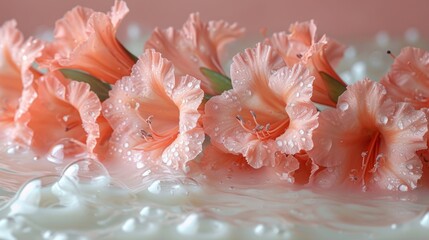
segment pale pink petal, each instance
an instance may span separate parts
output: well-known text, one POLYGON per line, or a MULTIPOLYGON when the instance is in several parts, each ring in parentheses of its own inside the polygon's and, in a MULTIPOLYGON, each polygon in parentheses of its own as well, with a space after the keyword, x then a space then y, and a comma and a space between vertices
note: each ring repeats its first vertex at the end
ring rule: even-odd
POLYGON ((274 170, 281 180, 285 180, 290 183, 298 184, 302 185, 307 184, 312 182, 312 178, 314 174, 318 169, 318 166, 309 158, 308 154, 304 152, 301 152, 293 155, 289 155, 283 154, 278 158, 279 160, 277 164, 274 169, 274 170))
POLYGON ((198 178, 204 175, 203 181, 207 181, 212 184, 222 184, 222 185, 230 183, 236 185, 234 186, 240 185, 244 186, 249 185, 253 186, 269 182, 273 184, 284 182, 277 174, 274 168, 268 167, 264 167, 257 169, 255 169, 249 165, 244 157, 240 154, 236 155, 229 153, 225 153, 212 145, 208 145, 204 150, 202 158, 199 162, 190 162, 190 172, 188 173, 191 177, 198 178))
MULTIPOLYGON (((323 36, 317 43, 313 44, 309 50, 303 55, 302 60, 310 70, 313 76, 315 76, 315 80, 313 84, 313 96, 312 100, 318 103, 334 107, 336 105, 334 101, 329 94, 330 89, 327 86, 324 79, 320 74, 321 71, 338 81, 339 85, 346 86, 346 85, 332 67, 332 63, 328 61, 327 54, 327 50, 330 44, 326 36, 323 36)), ((337 49, 338 53, 334 53, 332 49, 330 52, 333 53, 332 58, 336 55, 342 56, 344 50, 342 47, 341 49, 337 49)), ((338 62, 340 58, 339 56, 335 61, 338 62)))
POLYGON ((115 2, 111 9, 111 10, 108 14, 108 15, 111 20, 113 27, 117 29, 123 18, 128 14, 129 10, 125 1, 117 0, 115 0, 115 2))
POLYGON ((240 94, 245 93, 248 95, 258 94, 257 98, 261 98, 266 102, 272 101, 271 96, 263 94, 271 91, 268 84, 269 78, 272 74, 272 72, 285 66, 284 62, 274 49, 269 46, 261 44, 257 44, 256 48, 248 48, 242 53, 237 54, 233 59, 233 62, 231 66, 231 75, 232 85, 235 91, 239 92, 240 94))
POLYGON ((289 27, 290 36, 290 40, 299 43, 307 45, 305 46, 310 46, 316 42, 316 32, 317 28, 313 20, 308 21, 310 22, 297 22, 293 24, 289 27))

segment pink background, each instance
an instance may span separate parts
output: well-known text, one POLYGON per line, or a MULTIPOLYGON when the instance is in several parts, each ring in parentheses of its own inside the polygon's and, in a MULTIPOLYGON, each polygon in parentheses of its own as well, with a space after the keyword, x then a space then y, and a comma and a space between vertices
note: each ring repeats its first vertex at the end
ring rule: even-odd
MULTIPOLYGON (((179 0, 157 1, 127 1, 130 11, 124 23, 137 23, 149 30, 156 26, 164 27, 171 26, 179 27, 186 19, 189 13, 199 11, 203 20, 211 20, 224 19, 231 22, 237 22, 246 28, 249 35, 258 34, 260 28, 267 27, 269 33, 287 29, 291 22, 314 19, 319 27, 319 33, 326 33, 330 36, 343 40, 358 40, 366 36, 372 36, 381 30, 385 30, 393 36, 402 35, 407 28, 414 27, 425 37, 429 37, 429 3, 425 0, 375 0, 371 1, 367 0, 359 1, 335 0, 314 1, 304 0, 271 0, 259 1, 253 0, 243 1, 221 0, 179 0)), ((13 18, 17 19, 19 28, 27 35, 33 34, 40 29, 53 28, 55 20, 61 18, 66 11, 77 5, 83 5, 101 11, 107 11, 114 1, 98 0, 89 1, 79 0, 70 1, 48 0, 27 0, 23 1, 2 1, 0 8, 0 22, 13 18)))

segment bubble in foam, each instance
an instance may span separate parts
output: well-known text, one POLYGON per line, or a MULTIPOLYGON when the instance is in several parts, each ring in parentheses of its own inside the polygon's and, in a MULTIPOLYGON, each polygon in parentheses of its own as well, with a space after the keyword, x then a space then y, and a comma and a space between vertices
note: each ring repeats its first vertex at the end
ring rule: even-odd
POLYGON ((60 140, 51 147, 47 156, 47 160, 54 163, 60 164, 66 162, 68 162, 80 159, 88 156, 87 149, 86 145, 74 139, 66 138, 60 140))
POLYGON ((98 161, 93 159, 87 158, 88 159, 83 159, 75 162, 69 165, 63 172, 63 176, 64 176, 72 180, 78 184, 86 184, 105 185, 110 182, 110 176, 106 168, 98 161))

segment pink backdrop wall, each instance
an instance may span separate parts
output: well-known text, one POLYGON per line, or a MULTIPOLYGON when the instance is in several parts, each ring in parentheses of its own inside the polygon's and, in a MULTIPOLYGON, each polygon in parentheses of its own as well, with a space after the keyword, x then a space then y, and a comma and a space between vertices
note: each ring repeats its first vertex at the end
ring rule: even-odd
MULTIPOLYGON (((261 27, 267 27, 269 32, 287 30, 290 23, 303 20, 315 19, 320 31, 326 33, 335 38, 345 40, 350 38, 359 39, 366 36, 372 36, 380 30, 386 30, 389 34, 396 35, 402 34, 407 28, 416 27, 425 38, 429 36, 428 19, 429 2, 425 0, 371 0, 354 1, 340 0, 311 1, 307 0, 271 0, 259 1, 253 0, 243 1, 221 0, 184 0, 152 1, 135 1, 128 0, 128 5, 131 10, 124 23, 137 23, 150 30, 155 26, 165 27, 170 26, 181 26, 191 12, 199 11, 204 20, 224 19, 232 22, 236 21, 242 26, 246 27, 247 31, 250 35, 257 34, 261 27)), ((81 0, 66 1, 52 0, 26 0, 24 1, 1 1, 0 6, 0 22, 13 18, 18 20, 19 28, 28 36, 41 27, 53 27, 55 20, 61 17, 68 10, 77 5, 84 5, 102 11, 107 11, 114 1, 100 0, 87 1, 81 0)))

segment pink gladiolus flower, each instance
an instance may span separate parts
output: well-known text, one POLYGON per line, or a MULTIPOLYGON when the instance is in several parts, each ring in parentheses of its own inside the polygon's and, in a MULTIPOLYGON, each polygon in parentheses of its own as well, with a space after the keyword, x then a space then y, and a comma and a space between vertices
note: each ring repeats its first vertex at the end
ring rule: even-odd
POLYGON ((32 84, 34 79, 34 75, 38 73, 33 70, 31 66, 37 56, 38 57, 43 46, 40 42, 31 38, 24 42, 22 34, 17 30, 15 21, 9 21, 0 26, 0 137, 2 143, 6 143, 17 142, 25 145, 30 143, 31 135, 30 137, 26 126, 29 120, 29 116, 27 112, 28 108, 36 97, 36 94, 32 84))
POLYGON ((337 109, 328 109, 322 112, 319 121, 319 128, 314 131, 313 137, 316 144, 309 154, 317 164, 327 168, 316 177, 319 184, 328 187, 341 185, 358 187, 364 190, 370 187, 381 189, 405 191, 416 188, 417 182, 422 175, 422 165, 415 151, 426 148, 427 119, 424 112, 413 108, 411 104, 394 102, 387 96, 385 88, 381 84, 368 80, 364 80, 348 87, 347 91, 340 96, 337 109))
POLYGON ((136 162, 140 164, 164 162, 166 164, 175 168, 183 167, 186 162, 193 159, 201 152, 204 133, 202 129, 197 123, 200 117, 197 109, 202 100, 203 94, 198 80, 190 76, 176 77, 171 63, 165 59, 158 53, 153 50, 146 50, 132 70, 131 76, 123 78, 115 84, 109 94, 110 98, 103 103, 103 113, 113 128, 111 153, 113 157, 136 162))
POLYGON ((211 98, 206 104, 203 122, 205 132, 210 136, 212 144, 226 151, 236 154, 242 154, 253 168, 258 168, 265 166, 276 166, 278 159, 279 153, 294 154, 304 150, 309 150, 313 147, 312 132, 318 125, 317 121, 318 113, 310 100, 312 92, 312 84, 314 77, 310 76, 308 71, 303 65, 295 65, 291 67, 285 67, 283 61, 270 46, 260 44, 254 49, 248 49, 244 52, 235 56, 231 68, 231 73, 233 89, 226 91, 222 95, 211 98))
POLYGON ((429 87, 428 83, 429 79, 429 52, 417 48, 405 47, 395 59, 388 74, 380 81, 386 88, 386 89, 391 96, 401 101, 405 101, 411 103, 416 109, 429 108, 429 87))
POLYGON ((330 106, 336 106, 335 102, 329 94, 329 91, 333 91, 326 84, 319 72, 324 72, 333 77, 341 86, 347 86, 336 73, 332 67, 336 65, 342 57, 345 48, 336 42, 325 37, 317 38, 316 33, 316 26, 313 21, 308 22, 296 23, 291 25, 289 30, 290 34, 283 32, 273 34, 271 38, 265 41, 278 51, 288 66, 302 62, 311 70, 311 75, 315 76, 312 101, 330 106))
POLYGON ((212 21, 205 23, 201 21, 198 13, 191 15, 181 30, 177 30, 170 28, 165 30, 155 29, 151 37, 146 43, 145 48, 152 48, 161 53, 166 58, 174 63, 176 75, 181 76, 187 74, 202 80, 201 87, 205 93, 212 95, 217 95, 221 93, 212 82, 201 73, 200 67, 204 67, 223 74, 223 70, 219 59, 224 47, 228 42, 232 41, 241 36, 244 30, 242 28, 238 28, 236 24, 229 24, 223 21, 212 21))
POLYGON ((62 158, 79 154, 88 154, 91 156, 100 134, 99 127, 96 121, 101 111, 101 104, 96 94, 90 91, 88 84, 75 81, 70 81, 54 74, 49 74, 36 80, 37 86, 37 92, 38 96, 29 109, 31 115, 31 119, 28 124, 33 134, 31 146, 34 151, 39 154, 59 154, 62 156, 52 156, 62 158))
POLYGON ((95 12, 91 9, 80 7, 79 6, 66 13, 63 19, 57 21, 54 34, 55 38, 54 42, 50 43, 43 52, 43 56, 38 59, 39 64, 43 67, 47 67, 51 70, 55 70, 64 68, 81 70, 90 74, 108 83, 114 83, 123 76, 129 75, 134 62, 130 55, 127 51, 116 38, 116 32, 123 17, 128 13, 128 9, 124 1, 116 1, 110 12, 106 14, 99 12, 95 12))
MULTIPOLYGON (((405 47, 395 59, 388 74, 380 82, 385 86, 388 93, 394 98, 400 101, 410 102, 416 109, 420 109, 425 112, 429 118, 429 52, 419 48, 405 47)), ((422 150, 418 152, 423 164, 423 176, 421 182, 425 185, 429 185, 429 154, 428 150, 422 150)))

